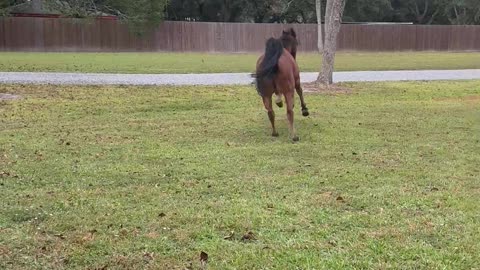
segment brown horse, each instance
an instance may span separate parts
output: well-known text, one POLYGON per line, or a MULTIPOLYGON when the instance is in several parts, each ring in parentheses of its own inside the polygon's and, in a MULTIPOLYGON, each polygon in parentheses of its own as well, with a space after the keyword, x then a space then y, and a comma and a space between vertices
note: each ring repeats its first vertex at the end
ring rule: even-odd
MULTIPOLYGON (((280 38, 284 48, 290 53, 295 60, 296 62, 296 56, 298 43, 296 33, 293 28, 291 28, 286 31, 284 29, 280 38)), ((299 83, 295 85, 295 87, 296 91, 300 99, 302 111, 302 115, 304 116, 308 116, 309 114, 308 108, 306 106, 303 95, 303 90, 300 83, 299 83)), ((280 96, 276 95, 276 101, 277 106, 282 107, 283 105, 282 101, 280 96)))
POLYGON ((294 115, 293 111, 294 103, 294 91, 300 84, 299 68, 293 56, 284 48, 281 39, 270 38, 266 43, 265 53, 257 61, 255 77, 257 90, 262 99, 272 126, 272 136, 276 137, 279 135, 275 127, 275 116, 272 104, 272 94, 281 95, 285 96, 289 131, 291 139, 295 142, 299 140, 294 127, 294 115))

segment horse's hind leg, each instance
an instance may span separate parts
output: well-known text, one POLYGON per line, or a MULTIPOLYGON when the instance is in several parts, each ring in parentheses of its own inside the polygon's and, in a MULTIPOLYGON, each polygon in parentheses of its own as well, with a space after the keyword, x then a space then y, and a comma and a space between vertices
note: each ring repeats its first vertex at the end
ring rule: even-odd
POLYGON ((282 108, 283 106, 283 102, 280 94, 275 93, 274 96, 275 94, 275 102, 278 107, 282 108))
POLYGON ((295 79, 295 88, 297 93, 299 97, 300 98, 302 115, 306 117, 307 115, 308 117, 309 113, 308 109, 304 100, 303 93, 303 89, 302 89, 299 76, 295 79))
POLYGON ((274 85, 274 90, 275 102, 277 106, 281 108, 282 106, 283 108, 283 102, 281 98, 281 95, 278 91, 277 86, 276 88, 275 82, 272 83, 274 83, 273 87, 274 85))
POLYGON ((290 136, 294 142, 299 141, 299 137, 297 136, 296 131, 294 125, 294 114, 293 110, 294 104, 294 94, 293 90, 286 93, 285 92, 285 97, 287 109, 287 112, 288 124, 290 136))
POLYGON ((263 97, 263 101, 265 108, 267 111, 268 117, 271 123, 272 129, 272 136, 274 137, 278 137, 279 135, 275 127, 275 114, 273 110, 272 101, 272 97, 270 96, 268 97, 263 97))

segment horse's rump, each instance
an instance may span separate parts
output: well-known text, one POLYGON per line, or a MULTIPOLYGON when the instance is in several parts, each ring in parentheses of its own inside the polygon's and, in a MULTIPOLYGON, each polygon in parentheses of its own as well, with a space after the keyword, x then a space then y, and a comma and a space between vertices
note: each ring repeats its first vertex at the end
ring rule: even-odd
POLYGON ((266 43, 266 47, 264 55, 260 57, 257 63, 256 73, 252 76, 256 78, 256 84, 258 93, 262 96, 266 95, 265 90, 270 88, 273 86, 273 82, 279 70, 278 64, 284 50, 283 46, 280 40, 274 38, 270 38, 266 43))

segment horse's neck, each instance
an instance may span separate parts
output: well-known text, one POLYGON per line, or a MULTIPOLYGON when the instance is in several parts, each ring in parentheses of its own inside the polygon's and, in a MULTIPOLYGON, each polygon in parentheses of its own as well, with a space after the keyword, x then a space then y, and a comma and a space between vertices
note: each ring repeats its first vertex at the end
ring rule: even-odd
POLYGON ((296 59, 296 49, 290 46, 285 48, 290 54, 291 54, 294 59, 296 59))
POLYGON ((297 50, 296 48, 292 48, 290 52, 294 59, 296 60, 296 56, 297 50))

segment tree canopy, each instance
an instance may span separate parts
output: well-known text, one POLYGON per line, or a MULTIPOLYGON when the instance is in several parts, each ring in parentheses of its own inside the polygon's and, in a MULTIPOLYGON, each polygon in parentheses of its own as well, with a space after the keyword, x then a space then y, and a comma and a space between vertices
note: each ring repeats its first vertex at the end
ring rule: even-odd
POLYGON ((62 14, 67 16, 80 18, 103 15, 113 15, 130 22, 139 29, 143 29, 150 26, 154 26, 164 19, 166 7, 168 0, 137 0, 133 1, 129 0, 0 0, 0 14, 7 15, 10 13, 25 13, 62 14))
MULTIPOLYGON (((142 26, 155 24, 163 20, 223 22, 290 23, 316 23, 315 0, 138 0, 134 1, 128 0, 0 0, 0 14, 7 14, 14 8, 22 5, 42 2, 43 6, 69 16, 78 17, 84 17, 109 14, 118 16, 142 26)), ((347 0, 343 20, 345 22, 412 22, 416 24, 480 24, 480 0, 347 0)), ((325 1, 322 1, 324 6, 322 9, 325 13, 325 1)))
MULTIPOLYGON (((315 0, 170 0, 166 12, 166 19, 175 20, 237 22, 253 22, 260 23, 264 22, 299 23, 316 23, 315 8, 315 0)), ((412 22, 418 24, 480 24, 480 0, 348 0, 346 4, 343 21, 348 22, 412 22)), ((322 1, 324 6, 321 10, 325 11, 326 1, 322 1)))

